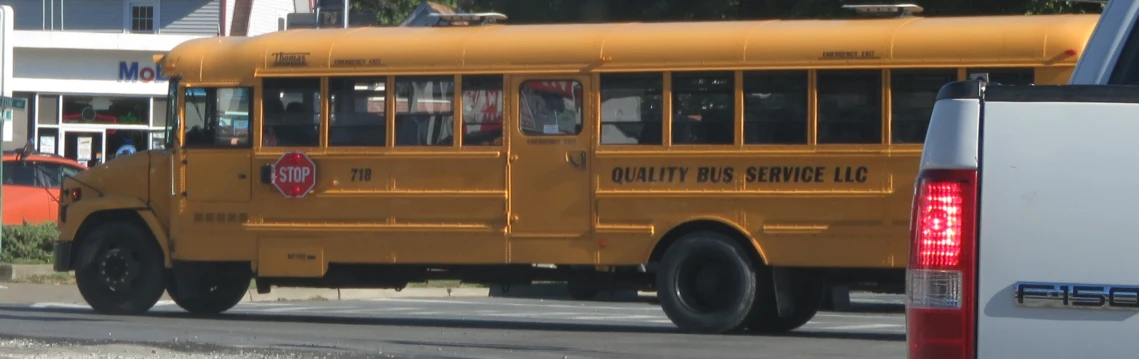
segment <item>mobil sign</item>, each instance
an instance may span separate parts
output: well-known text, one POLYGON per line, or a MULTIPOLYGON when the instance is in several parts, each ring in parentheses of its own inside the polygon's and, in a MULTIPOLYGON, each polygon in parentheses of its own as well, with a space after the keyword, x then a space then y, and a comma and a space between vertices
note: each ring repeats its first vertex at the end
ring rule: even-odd
POLYGON ((120 61, 119 66, 119 71, 118 80, 124 82, 140 82, 144 83, 157 82, 162 82, 168 80, 163 75, 161 66, 156 64, 149 66, 141 66, 138 61, 129 62, 127 61, 120 61))

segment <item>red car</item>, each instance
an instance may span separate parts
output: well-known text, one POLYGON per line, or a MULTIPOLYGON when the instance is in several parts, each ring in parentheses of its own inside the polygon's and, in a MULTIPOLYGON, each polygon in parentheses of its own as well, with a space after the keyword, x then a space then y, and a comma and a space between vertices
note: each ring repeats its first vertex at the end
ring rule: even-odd
POLYGON ((73 160, 53 154, 29 153, 23 151, 4 152, 2 157, 3 165, 1 176, 3 180, 2 195, 2 225, 38 224, 45 222, 55 222, 58 218, 58 208, 61 183, 65 176, 71 176, 88 168, 73 160))

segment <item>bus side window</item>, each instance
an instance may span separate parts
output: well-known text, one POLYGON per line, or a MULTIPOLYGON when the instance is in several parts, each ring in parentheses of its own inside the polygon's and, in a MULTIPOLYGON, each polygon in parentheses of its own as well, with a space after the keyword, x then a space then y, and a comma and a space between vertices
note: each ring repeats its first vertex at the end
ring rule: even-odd
POLYGON ((249 106, 252 90, 248 88, 187 88, 185 94, 185 122, 184 147, 191 148, 248 148, 250 144, 250 125, 249 106))
POLYGON ((819 70, 817 78, 818 115, 817 136, 817 144, 880 144, 882 138, 881 133, 882 113, 881 94, 882 70, 819 70))
POLYGON ((583 85, 577 80, 527 80, 519 86, 519 128, 522 133, 528 136, 559 135, 579 135, 583 128, 583 85))
POLYGON ((501 146, 503 133, 502 127, 503 117, 503 75, 465 75, 461 77, 462 83, 462 116, 464 133, 461 139, 461 146, 501 146))
POLYGON ((936 97, 942 86, 957 79, 957 69, 899 69, 891 71, 891 142, 895 144, 919 144, 924 142, 929 122, 936 97))
POLYGON ((795 70, 797 71, 748 71, 743 73, 744 99, 744 144, 807 144, 808 102, 808 72, 795 70))
POLYGON ((663 73, 604 73, 600 75, 601 107, 601 134, 600 143, 606 145, 630 144, 651 145, 661 145, 662 139, 663 73))
POLYGON ((321 93, 320 92, 320 78, 269 78, 264 80, 262 116, 263 132, 263 147, 319 147, 321 93))
POLYGON ((673 72, 672 77, 672 144, 734 144, 734 72, 673 72))
POLYGON ((329 122, 329 146, 385 146, 386 140, 386 77, 356 78, 330 78, 330 90, 331 116, 329 122))
POLYGON ((396 77, 395 82, 396 89, 395 136, 395 146, 450 146, 453 142, 453 113, 454 76, 409 76, 407 77, 396 77))

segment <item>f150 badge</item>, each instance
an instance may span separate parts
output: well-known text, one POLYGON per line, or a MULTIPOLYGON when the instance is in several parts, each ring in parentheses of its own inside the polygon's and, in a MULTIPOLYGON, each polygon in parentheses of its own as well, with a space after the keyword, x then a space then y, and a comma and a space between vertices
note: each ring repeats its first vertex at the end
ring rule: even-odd
POLYGON ((1048 308, 1088 309, 1099 310, 1122 310, 1139 311, 1139 286, 1069 283, 1025 282, 1017 282, 1014 286, 1014 305, 1025 307, 1048 308))

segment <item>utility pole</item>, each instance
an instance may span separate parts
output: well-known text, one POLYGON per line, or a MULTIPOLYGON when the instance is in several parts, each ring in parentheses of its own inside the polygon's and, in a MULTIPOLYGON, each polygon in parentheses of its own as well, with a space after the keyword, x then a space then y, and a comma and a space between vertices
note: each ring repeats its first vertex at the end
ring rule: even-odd
MULTIPOLYGON (((12 63, 13 55, 11 39, 14 28, 14 9, 8 5, 0 5, 0 144, 6 136, 12 136, 3 132, 4 124, 13 121, 13 111, 16 109, 25 110, 28 102, 22 99, 13 98, 10 84, 13 76, 13 67, 12 63)), ((0 255, 3 255, 3 239, 2 230, 0 230, 0 255)), ((0 181, 0 203, 2 203, 3 189, 3 181, 0 181)), ((0 218, 2 218, 3 205, 0 205, 0 218)), ((4 177, 1 165, 0 167, 0 178, 4 177)))

